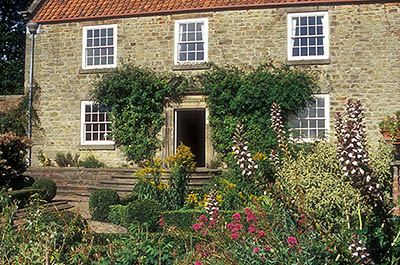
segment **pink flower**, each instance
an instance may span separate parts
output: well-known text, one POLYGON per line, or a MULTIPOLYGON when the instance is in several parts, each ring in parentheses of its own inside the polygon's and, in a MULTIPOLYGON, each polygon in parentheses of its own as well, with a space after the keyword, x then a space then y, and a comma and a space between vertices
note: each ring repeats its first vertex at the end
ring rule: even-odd
POLYGON ((268 246, 264 248, 266 249, 265 250, 268 252, 272 249, 270 248, 272 247, 268 246))
POLYGON ((227 223, 227 228, 228 230, 232 230, 234 226, 234 224, 233 223, 229 223, 228 225, 227 223))
POLYGON ((298 245, 298 242, 296 238, 292 236, 291 236, 287 238, 287 243, 290 244, 298 245))
POLYGON ((239 239, 240 236, 238 235, 240 234, 234 233, 231 234, 231 239, 239 239))
POLYGON ((219 211, 220 210, 216 209, 212 212, 212 217, 213 219, 218 215, 219 211))
POLYGON ((207 218, 204 214, 200 216, 198 220, 201 221, 206 222, 209 220, 207 218))
POLYGON ((162 217, 161 217, 158 222, 159 224, 159 226, 162 226, 160 227, 164 226, 164 221, 162 217))
POLYGON ((299 224, 303 224, 305 222, 301 219, 299 219, 298 222, 299 224))
POLYGON ((213 228, 216 221, 215 220, 214 218, 213 220, 211 220, 208 227, 210 228, 208 229, 212 229, 213 228))
POLYGON ((256 231, 253 225, 252 225, 248 228, 248 232, 250 233, 254 233, 256 231))
POLYGON ((257 252, 261 250, 261 248, 257 247, 253 249, 253 252, 257 253, 257 252))
POLYGON ((207 234, 207 230, 203 229, 203 232, 202 232, 205 237, 207 234))
POLYGON ((197 265, 202 265, 204 264, 200 261, 198 261, 194 264, 197 265))
POLYGON ((236 221, 240 222, 241 221, 241 217, 240 213, 236 213, 232 215, 232 219, 234 219, 236 221))
POLYGON ((313 226, 312 225, 307 228, 309 230, 313 230, 313 226))
POLYGON ((259 239, 263 236, 266 236, 266 233, 263 231, 259 231, 258 234, 257 238, 259 239))
POLYGON ((202 228, 204 224, 203 222, 199 223, 196 223, 192 226, 195 231, 196 231, 202 228))
POLYGON ((178 254, 174 251, 172 254, 175 256, 178 254))
POLYGON ((245 211, 245 212, 247 215, 247 222, 254 221, 258 220, 257 219, 256 213, 255 215, 250 208, 246 208, 245 211))

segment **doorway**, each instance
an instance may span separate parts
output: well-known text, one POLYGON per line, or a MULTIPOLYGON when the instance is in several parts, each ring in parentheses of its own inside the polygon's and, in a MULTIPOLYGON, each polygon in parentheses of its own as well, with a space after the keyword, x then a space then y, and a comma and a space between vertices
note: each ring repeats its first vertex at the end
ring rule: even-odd
POLYGON ((181 142, 190 148, 192 152, 195 156, 196 167, 205 167, 205 163, 206 159, 205 155, 206 153, 205 138, 205 109, 179 109, 175 111, 175 151, 181 142))

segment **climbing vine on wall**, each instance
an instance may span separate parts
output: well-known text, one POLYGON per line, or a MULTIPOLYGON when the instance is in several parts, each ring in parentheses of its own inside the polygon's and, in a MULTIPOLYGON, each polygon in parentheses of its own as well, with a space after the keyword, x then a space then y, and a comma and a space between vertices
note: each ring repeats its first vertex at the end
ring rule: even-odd
POLYGON ((136 162, 152 158, 158 148, 162 145, 162 141, 156 137, 164 123, 164 118, 163 114, 164 106, 170 101, 179 101, 183 93, 185 85, 185 79, 181 77, 170 74, 157 74, 148 69, 135 66, 131 64, 124 64, 116 70, 106 74, 94 83, 92 93, 93 100, 110 109, 112 118, 112 137, 115 142, 124 152, 129 160, 136 162))
POLYGON ((230 157, 232 149, 232 137, 237 124, 241 123, 245 128, 250 147, 253 152, 269 153, 270 149, 276 145, 276 138, 271 127, 270 114, 272 103, 279 103, 282 109, 283 120, 287 120, 288 114, 293 113, 305 107, 312 94, 313 90, 316 86, 316 79, 314 73, 283 65, 276 66, 270 63, 266 63, 249 70, 233 66, 223 67, 212 65, 210 69, 200 76, 199 80, 208 96, 207 102, 209 110, 209 121, 212 128, 212 141, 217 152, 225 159, 230 157))

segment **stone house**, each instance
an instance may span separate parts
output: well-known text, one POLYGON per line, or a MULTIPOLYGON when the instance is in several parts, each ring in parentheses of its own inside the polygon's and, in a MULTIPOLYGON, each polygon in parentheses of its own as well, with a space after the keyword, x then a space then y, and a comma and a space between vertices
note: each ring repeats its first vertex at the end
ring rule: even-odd
MULTIPOLYGON (((159 72, 196 73, 207 68, 205 62, 224 63, 255 66, 268 60, 317 69, 320 73, 319 89, 314 102, 306 111, 293 118, 293 128, 302 131, 304 140, 327 134, 332 134, 334 113, 343 110, 344 103, 349 98, 360 99, 366 108, 366 122, 369 139, 377 140, 380 136, 377 125, 382 118, 400 108, 400 6, 398 1, 368 0, 218 0, 211 1, 194 0, 35 0, 27 12, 28 21, 40 24, 35 37, 33 80, 39 89, 39 98, 33 103, 38 112, 42 129, 33 131, 33 165, 39 165, 35 155, 40 149, 52 158, 60 151, 73 153, 89 150, 109 166, 121 166, 126 160, 109 137, 109 122, 106 111, 91 103, 89 91, 93 80, 100 74, 114 69, 124 60, 130 60, 141 66, 152 68, 159 72)), ((215 156, 211 143, 207 108, 204 94, 188 92, 182 103, 169 106, 165 111, 166 123, 160 134, 167 144, 159 153, 162 158, 173 154, 179 140, 195 142, 199 167, 209 167, 215 156)), ((31 35, 27 34, 26 78, 29 74, 31 35)))

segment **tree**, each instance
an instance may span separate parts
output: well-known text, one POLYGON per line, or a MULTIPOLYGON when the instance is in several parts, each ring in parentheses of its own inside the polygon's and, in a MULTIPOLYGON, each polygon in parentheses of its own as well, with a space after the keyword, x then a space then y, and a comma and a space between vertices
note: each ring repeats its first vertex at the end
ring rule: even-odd
POLYGON ((31 0, 2 0, 0 3, 0 94, 4 95, 15 94, 22 94, 24 90, 24 67, 25 45, 25 23, 21 11, 26 11, 31 0))

